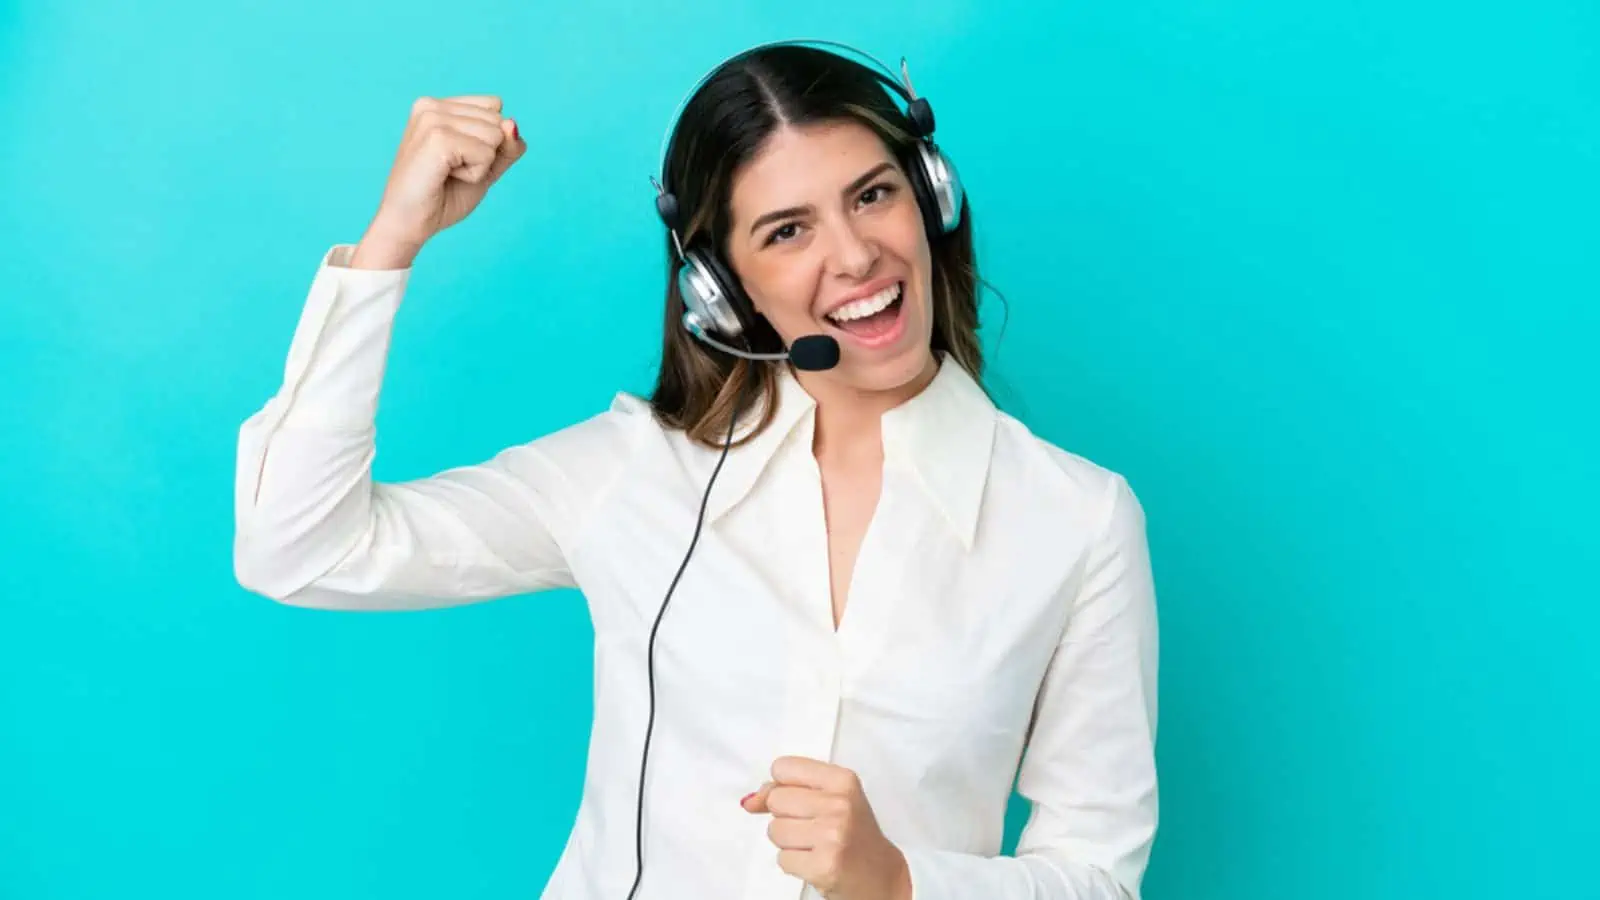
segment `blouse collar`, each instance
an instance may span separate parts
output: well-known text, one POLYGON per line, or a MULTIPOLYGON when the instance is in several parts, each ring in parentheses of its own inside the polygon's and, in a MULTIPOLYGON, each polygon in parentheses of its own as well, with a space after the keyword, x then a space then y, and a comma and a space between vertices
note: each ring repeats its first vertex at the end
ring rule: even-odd
MULTIPOLYGON (((969 550, 974 540, 983 493, 986 486, 998 411, 976 380, 947 354, 942 354, 937 374, 924 390, 882 415, 885 466, 909 470, 946 521, 969 550)), ((747 496, 759 477, 780 453, 810 453, 816 401, 800 384, 788 366, 781 366, 777 410, 765 431, 730 452, 708 504, 707 519, 713 523, 747 496)))

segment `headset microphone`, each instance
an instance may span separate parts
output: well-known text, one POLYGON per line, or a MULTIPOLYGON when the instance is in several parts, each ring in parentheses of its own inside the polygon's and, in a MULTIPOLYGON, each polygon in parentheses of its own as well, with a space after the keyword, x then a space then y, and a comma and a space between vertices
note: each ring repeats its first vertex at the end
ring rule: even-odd
POLYGON ((830 336, 821 334, 806 335, 797 339, 786 353, 756 353, 743 350, 715 340, 693 323, 688 323, 687 328, 694 336, 707 344, 737 357, 759 361, 789 361, 795 368, 805 371, 823 371, 836 367, 840 358, 840 348, 837 340, 830 336))

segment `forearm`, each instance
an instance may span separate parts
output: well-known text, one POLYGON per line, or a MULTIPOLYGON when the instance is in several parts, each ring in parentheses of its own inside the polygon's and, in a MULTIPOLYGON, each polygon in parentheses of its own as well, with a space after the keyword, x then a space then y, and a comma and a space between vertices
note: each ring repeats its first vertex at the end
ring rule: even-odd
POLYGON ((911 890, 905 900, 966 900, 977 896, 988 900, 1136 900, 1137 888, 1121 884, 1106 870, 1085 862, 1069 859, 1063 854, 1030 853, 1009 857, 988 857, 952 851, 905 849, 911 890))

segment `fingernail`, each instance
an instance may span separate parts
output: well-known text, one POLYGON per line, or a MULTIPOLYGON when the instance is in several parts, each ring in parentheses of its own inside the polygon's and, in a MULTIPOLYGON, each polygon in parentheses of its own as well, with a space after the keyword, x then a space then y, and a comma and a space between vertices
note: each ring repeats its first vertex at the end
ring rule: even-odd
POLYGON ((513 140, 520 140, 517 124, 514 119, 511 120, 512 128, 512 134, 513 140))
POLYGON ((756 792, 752 792, 745 795, 740 801, 741 806, 745 805, 748 801, 756 795, 756 792))

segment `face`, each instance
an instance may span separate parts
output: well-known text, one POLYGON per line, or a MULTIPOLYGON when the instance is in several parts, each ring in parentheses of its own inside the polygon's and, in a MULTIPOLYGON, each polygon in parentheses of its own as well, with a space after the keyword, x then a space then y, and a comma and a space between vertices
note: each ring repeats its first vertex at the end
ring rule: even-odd
POLYGON ((788 345, 803 335, 825 333, 840 342, 840 364, 825 373, 800 373, 866 391, 901 391, 928 378, 934 362, 930 347, 933 324, 930 253, 919 210, 909 180, 878 135, 856 123, 831 123, 778 130, 754 159, 738 172, 731 189, 731 223, 726 256, 759 312, 788 345))

